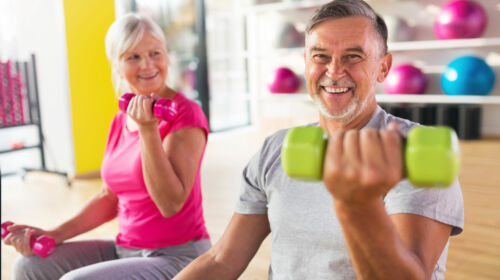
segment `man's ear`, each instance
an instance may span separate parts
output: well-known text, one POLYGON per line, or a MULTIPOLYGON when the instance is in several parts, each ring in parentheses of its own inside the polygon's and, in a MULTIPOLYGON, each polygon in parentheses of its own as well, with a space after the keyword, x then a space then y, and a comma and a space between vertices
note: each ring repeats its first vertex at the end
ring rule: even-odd
POLYGON ((392 64, 392 54, 390 53, 388 53, 384 55, 384 56, 379 67, 379 73, 378 71, 377 81, 380 83, 384 81, 388 74, 391 68, 392 64))

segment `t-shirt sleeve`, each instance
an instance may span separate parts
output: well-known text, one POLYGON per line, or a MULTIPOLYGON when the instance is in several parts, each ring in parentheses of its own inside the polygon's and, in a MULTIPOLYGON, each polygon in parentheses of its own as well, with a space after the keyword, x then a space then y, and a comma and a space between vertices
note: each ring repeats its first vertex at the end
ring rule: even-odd
POLYGON ((264 187, 266 183, 266 172, 272 154, 269 150, 269 139, 266 140, 261 148, 251 159, 243 171, 242 176, 242 183, 238 200, 237 200, 235 213, 244 214, 266 214, 268 210, 267 206, 268 202, 267 196, 264 187))
POLYGON ((200 128, 204 131, 206 137, 209 135, 209 129, 208 122, 200 106, 193 101, 187 100, 179 104, 178 111, 176 118, 170 122, 161 121, 159 128, 162 140, 167 134, 172 133, 180 129, 185 127, 200 128))
POLYGON ((442 188, 419 188, 414 186, 407 180, 403 180, 386 195, 384 199, 386 210, 388 214, 408 213, 420 215, 453 226, 451 235, 456 235, 462 232, 464 224, 464 206, 462 193, 457 179, 450 187, 442 188))

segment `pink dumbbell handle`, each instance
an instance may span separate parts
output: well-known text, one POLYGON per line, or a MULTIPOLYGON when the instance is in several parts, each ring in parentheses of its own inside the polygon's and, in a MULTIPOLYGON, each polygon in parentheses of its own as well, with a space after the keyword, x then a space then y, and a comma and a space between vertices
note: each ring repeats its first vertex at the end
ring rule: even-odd
MULTIPOLYGON (((177 103, 172 100, 163 98, 154 102, 153 108, 153 112, 154 116, 158 118, 166 121, 170 121, 174 119, 177 114, 177 103)), ((132 93, 126 93, 120 96, 119 103, 119 107, 121 111, 126 112, 130 100, 136 95, 132 93)))
MULTIPOLYGON (((37 238, 33 236, 31 237, 30 244, 33 252, 38 256, 42 258, 45 258, 52 254, 56 246, 56 242, 53 238, 43 235, 37 238)), ((13 222, 7 221, 1 224, 1 238, 4 239, 9 233, 7 227, 14 224, 13 222)))

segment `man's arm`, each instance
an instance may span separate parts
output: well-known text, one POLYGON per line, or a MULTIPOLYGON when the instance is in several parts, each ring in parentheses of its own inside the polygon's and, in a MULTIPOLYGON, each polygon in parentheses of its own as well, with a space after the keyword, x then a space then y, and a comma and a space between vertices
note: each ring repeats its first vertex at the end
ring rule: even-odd
POLYGON ((239 214, 235 213, 222 237, 210 250, 196 259, 180 272, 174 279, 175 280, 222 279, 237 279, 239 275, 243 272, 257 251, 263 241, 270 232, 270 228, 268 218, 266 214, 239 214))
POLYGON ((431 279, 434 267, 444 248, 451 232, 451 226, 436 221, 422 216, 411 214, 399 214, 388 216, 385 210, 383 201, 381 200, 373 204, 356 207, 348 206, 335 202, 335 209, 343 230, 355 271, 359 279, 431 279))
POLYGON ((371 129, 340 131, 332 131, 326 154, 323 180, 333 199, 336 214, 341 224, 354 269, 359 279, 429 279, 436 263, 450 235, 452 227, 422 216, 409 214, 387 215, 382 197, 402 179, 403 169, 401 142, 396 126, 391 124, 388 130, 378 131, 371 129))

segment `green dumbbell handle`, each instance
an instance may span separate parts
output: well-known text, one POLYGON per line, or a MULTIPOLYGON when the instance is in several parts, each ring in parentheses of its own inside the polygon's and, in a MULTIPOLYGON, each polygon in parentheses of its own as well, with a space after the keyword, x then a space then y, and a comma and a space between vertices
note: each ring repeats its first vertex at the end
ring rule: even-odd
MULTIPOLYGON (((445 187, 451 185, 457 177, 460 165, 460 153, 458 139, 453 129, 442 126, 435 127, 415 127, 410 130, 404 145, 404 154, 405 174, 413 185, 423 187, 445 187)), ((299 127, 290 129, 284 140, 281 156, 283 169, 287 175, 295 179, 305 181, 318 181, 322 179, 324 157, 327 141, 326 132, 319 127, 299 127)))

